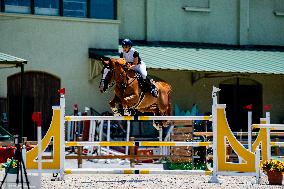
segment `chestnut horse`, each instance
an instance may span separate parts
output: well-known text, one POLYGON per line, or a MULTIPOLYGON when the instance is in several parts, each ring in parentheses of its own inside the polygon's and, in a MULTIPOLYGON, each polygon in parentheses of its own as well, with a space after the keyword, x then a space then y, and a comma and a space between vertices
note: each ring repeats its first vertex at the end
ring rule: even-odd
POLYGON ((102 93, 106 91, 112 82, 116 83, 115 84, 115 90, 114 88, 115 95, 113 99, 109 103, 112 111, 117 115, 119 115, 118 109, 115 105, 121 105, 123 109, 123 115, 133 115, 138 113, 136 112, 148 113, 152 113, 155 115, 171 115, 171 105, 170 101, 171 87, 168 83, 161 81, 154 82, 158 92, 158 97, 153 97, 149 91, 143 92, 139 86, 138 78, 137 73, 133 70, 128 69, 126 63, 125 59, 121 58, 119 59, 114 59, 102 60, 103 66, 102 74, 102 78, 100 84, 100 90, 102 93))

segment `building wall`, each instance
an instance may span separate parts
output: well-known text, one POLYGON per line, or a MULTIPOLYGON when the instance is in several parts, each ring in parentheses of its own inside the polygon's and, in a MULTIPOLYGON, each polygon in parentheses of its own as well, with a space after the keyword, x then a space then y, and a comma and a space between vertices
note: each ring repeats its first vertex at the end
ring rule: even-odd
POLYGON ((251 0, 250 5, 249 34, 249 38, 250 44, 267 45, 284 45, 284 4, 284 0, 251 0), (277 16, 274 11, 280 11, 283 15, 281 16, 277 16))
MULTIPOLYGON (((78 103, 81 107, 86 106, 100 107, 100 110, 104 108, 100 100, 100 94, 98 88, 99 80, 89 81, 89 67, 88 48, 95 48, 116 49, 118 46, 118 34, 119 21, 72 18, 38 16, 14 14, 0 14, 0 52, 6 53, 26 59, 29 63, 25 66, 25 70, 42 71, 55 75, 61 79, 61 86, 66 88, 67 92, 67 109, 70 109, 74 103, 78 103)), ((19 69, 2 69, 0 76, 0 97, 6 97, 7 93, 7 77, 12 74, 19 72, 19 69)))
POLYGON ((145 8, 146 8, 145 4, 147 0, 140 0, 136 1, 130 0, 125 0, 121 1, 117 1, 117 11, 118 9, 117 19, 121 21, 120 25, 119 26, 119 36, 121 39, 124 38, 128 38, 138 40, 146 40, 145 36, 146 28, 146 19, 145 21, 146 12, 145 8))
POLYGON ((190 42, 227 44, 238 45, 284 45, 284 16, 275 16, 274 11, 284 12, 284 0, 229 0, 174 0, 143 0, 137 1, 126 0, 122 1, 118 1, 118 19, 122 21, 120 28, 120 38, 129 38, 137 40, 158 41, 190 42), (200 10, 198 11, 185 11, 182 7, 188 7, 192 9, 200 7, 210 12, 200 10))

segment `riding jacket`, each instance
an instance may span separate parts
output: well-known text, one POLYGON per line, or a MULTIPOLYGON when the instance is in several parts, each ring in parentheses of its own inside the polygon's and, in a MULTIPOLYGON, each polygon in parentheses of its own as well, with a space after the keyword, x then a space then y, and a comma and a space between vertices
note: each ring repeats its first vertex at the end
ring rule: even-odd
POLYGON ((132 46, 128 52, 123 52, 123 50, 120 54, 120 58, 125 58, 126 62, 131 64, 132 66, 134 59, 134 58, 138 57, 138 64, 142 63, 141 62, 141 59, 137 50, 135 50, 132 46))

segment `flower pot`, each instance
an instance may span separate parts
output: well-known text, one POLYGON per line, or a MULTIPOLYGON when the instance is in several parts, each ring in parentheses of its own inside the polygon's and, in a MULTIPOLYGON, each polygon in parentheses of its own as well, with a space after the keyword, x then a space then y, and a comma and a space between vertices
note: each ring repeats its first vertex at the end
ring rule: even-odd
POLYGON ((282 185, 282 183, 283 177, 282 172, 278 171, 269 171, 267 172, 268 180, 270 185, 282 185))

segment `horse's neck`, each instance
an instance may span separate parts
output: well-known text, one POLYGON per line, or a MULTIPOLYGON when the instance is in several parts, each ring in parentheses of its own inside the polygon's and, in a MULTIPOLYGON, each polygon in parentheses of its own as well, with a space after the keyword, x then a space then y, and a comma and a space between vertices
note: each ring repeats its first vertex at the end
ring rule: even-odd
POLYGON ((116 88, 117 90, 115 91, 119 91, 122 92, 122 90, 124 91, 123 94, 124 92, 123 96, 132 95, 133 92, 137 89, 139 90, 138 82, 136 78, 136 75, 134 70, 122 70, 113 74, 117 75, 115 76, 116 88), (132 88, 134 90, 125 90, 128 88, 132 88), (132 94, 127 94, 130 92, 132 94), (125 72, 124 74, 122 73, 125 72))
POLYGON ((121 81, 127 82, 133 78, 134 80, 135 76, 135 71, 133 70, 125 70, 121 67, 117 66, 115 69, 114 76, 116 78, 114 78, 117 83, 121 83, 121 81))
POLYGON ((137 73, 133 70, 127 70, 126 73, 129 79, 130 78, 135 78, 136 74, 137 73))

